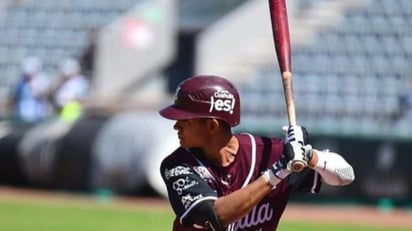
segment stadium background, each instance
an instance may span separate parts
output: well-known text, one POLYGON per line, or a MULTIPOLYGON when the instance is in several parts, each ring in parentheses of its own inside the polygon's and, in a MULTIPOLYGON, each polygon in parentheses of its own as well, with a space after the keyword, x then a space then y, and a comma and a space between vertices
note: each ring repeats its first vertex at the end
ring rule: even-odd
MULTIPOLYGON (((199 73, 208 73, 226 76, 239 87, 242 98, 242 124, 236 131, 249 131, 267 135, 280 135, 281 126, 287 124, 281 87, 270 28, 267 2, 255 0, 216 0, 212 1, 170 0, 70 0, 0 0, 0 93, 1 97, 0 184, 28 188, 87 193, 106 193, 122 195, 163 197, 165 193, 158 171, 159 160, 177 145, 171 122, 157 116, 157 109, 171 102, 176 84, 186 77, 199 73), (93 69, 83 69, 93 82, 90 96, 84 104, 82 116, 70 121, 59 115, 38 123, 25 123, 15 118, 7 105, 8 95, 20 72, 20 63, 25 56, 35 55, 44 61, 44 70, 53 76, 57 75, 58 61, 66 57, 80 58, 90 43, 95 45, 92 55, 93 69)), ((411 208, 412 204, 412 180, 409 173, 409 166, 412 161, 412 121, 408 114, 412 107, 406 96, 412 92, 412 70, 410 66, 412 50, 412 2, 408 0, 364 0, 350 1, 328 0, 288 0, 288 7, 292 40, 294 85, 298 122, 308 128, 312 145, 320 148, 328 147, 341 153, 354 166, 357 179, 352 185, 340 188, 324 187, 316 198, 297 194, 292 201, 335 201, 364 203, 411 208)))

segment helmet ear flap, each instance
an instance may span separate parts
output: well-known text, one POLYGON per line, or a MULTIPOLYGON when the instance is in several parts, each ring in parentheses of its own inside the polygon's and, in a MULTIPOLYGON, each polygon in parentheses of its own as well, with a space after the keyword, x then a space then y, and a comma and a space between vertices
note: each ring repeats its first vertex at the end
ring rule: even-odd
POLYGON ((198 76, 194 76, 180 83, 176 91, 174 104, 167 107, 160 111, 161 115, 166 118, 175 120, 197 118, 216 118, 225 121, 229 126, 234 127, 240 123, 240 99, 238 91, 231 82, 219 76, 202 75, 198 76))

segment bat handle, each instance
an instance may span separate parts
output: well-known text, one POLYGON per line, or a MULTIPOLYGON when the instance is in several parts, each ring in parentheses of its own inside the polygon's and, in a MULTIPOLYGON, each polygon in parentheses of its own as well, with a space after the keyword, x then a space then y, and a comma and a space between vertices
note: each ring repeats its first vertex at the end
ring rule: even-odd
MULTIPOLYGON (((296 121, 296 117, 294 101, 293 97, 292 78, 292 73, 289 71, 285 71, 283 72, 282 73, 282 81, 284 90, 287 113, 287 114, 289 125, 290 126, 294 126, 297 124, 296 121)), ((303 161, 299 160, 293 160, 291 166, 291 170, 294 172, 298 172, 302 171, 305 167, 306 165, 303 161)))
POLYGON ((299 172, 303 170, 306 166, 306 164, 301 160, 293 160, 291 164, 291 171, 294 172, 299 172))
POLYGON ((289 71, 284 71, 281 76, 282 78, 282 82, 284 90, 284 92, 286 107, 289 126, 295 126, 296 124, 296 117, 294 101, 293 95, 292 80, 292 73, 289 71))

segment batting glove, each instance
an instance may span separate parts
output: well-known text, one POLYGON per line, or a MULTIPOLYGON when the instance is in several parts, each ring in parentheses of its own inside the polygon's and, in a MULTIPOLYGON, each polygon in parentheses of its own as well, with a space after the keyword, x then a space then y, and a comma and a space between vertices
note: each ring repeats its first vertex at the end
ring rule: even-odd
POLYGON ((294 126, 283 126, 282 129, 283 130, 285 134, 284 143, 288 143, 296 141, 297 142, 302 144, 303 145, 307 143, 308 143, 308 133, 305 127, 296 125, 294 126))
POLYGON ((286 169, 291 170, 291 167, 292 163, 296 161, 304 164, 304 167, 307 167, 308 163, 312 158, 312 147, 310 144, 304 145, 298 142, 294 141, 285 144, 283 154, 285 156, 287 156, 287 158, 283 158, 284 161, 287 160, 289 161, 284 165, 286 165, 286 169))
POLYGON ((274 189, 278 183, 279 183, 288 176, 291 172, 291 171, 287 169, 287 165, 284 165, 284 160, 281 159, 274 164, 268 169, 262 173, 263 176, 267 183, 273 187, 274 189))
MULTIPOLYGON (((275 187, 279 182, 287 177, 291 172, 290 164, 293 159, 295 155, 294 154, 293 149, 291 150, 283 153, 281 156, 280 160, 279 160, 272 165, 269 169, 262 173, 266 181, 273 187, 275 187)), ((295 142, 297 145, 299 144, 295 142)))

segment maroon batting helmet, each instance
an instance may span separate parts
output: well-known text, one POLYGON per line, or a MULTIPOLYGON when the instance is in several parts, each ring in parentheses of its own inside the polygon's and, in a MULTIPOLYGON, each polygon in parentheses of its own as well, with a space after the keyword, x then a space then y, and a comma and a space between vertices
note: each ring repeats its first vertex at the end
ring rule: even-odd
POLYGON ((199 75, 187 79, 180 83, 176 91, 174 104, 171 105, 163 109, 159 112, 162 116, 168 119, 176 120, 200 118, 215 118, 223 120, 232 127, 237 126, 240 122, 240 99, 238 91, 232 83, 222 77, 207 75, 199 75))

